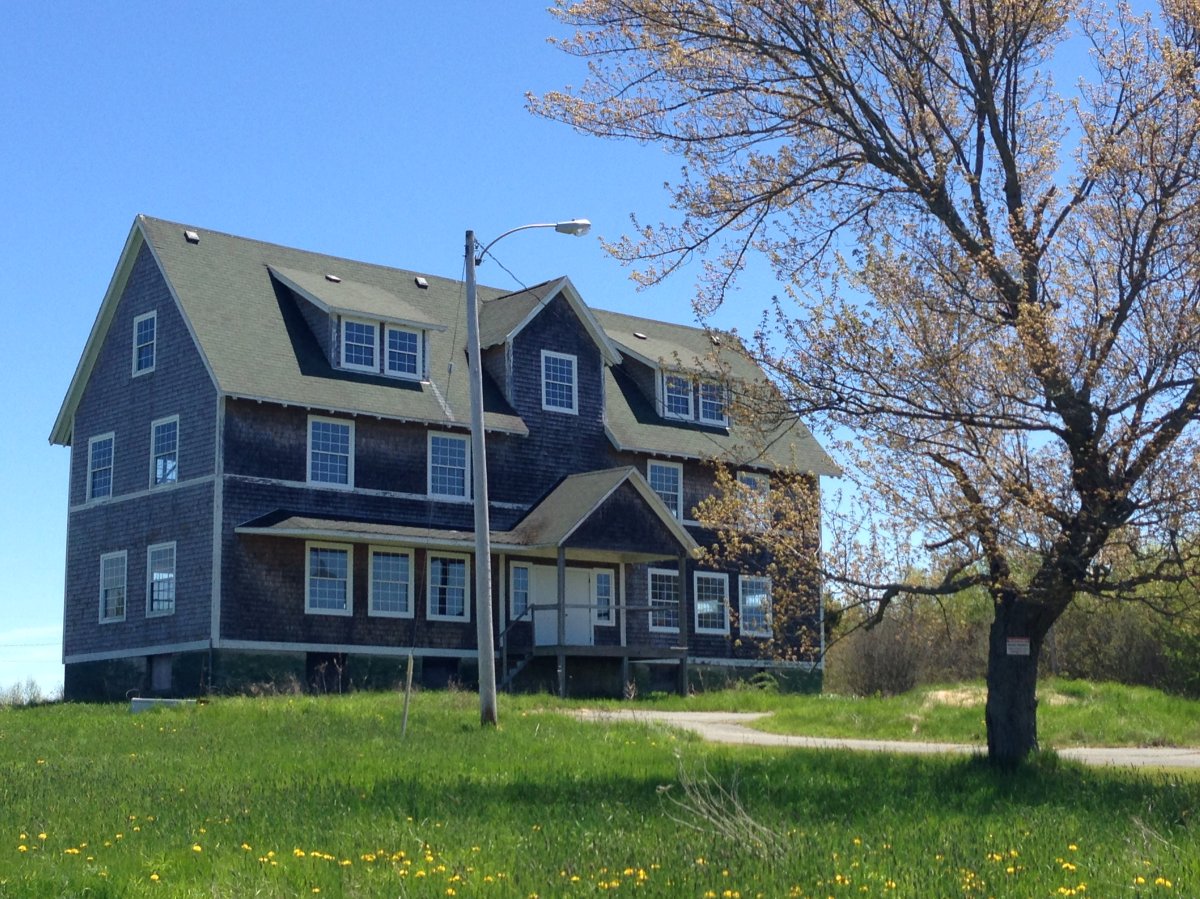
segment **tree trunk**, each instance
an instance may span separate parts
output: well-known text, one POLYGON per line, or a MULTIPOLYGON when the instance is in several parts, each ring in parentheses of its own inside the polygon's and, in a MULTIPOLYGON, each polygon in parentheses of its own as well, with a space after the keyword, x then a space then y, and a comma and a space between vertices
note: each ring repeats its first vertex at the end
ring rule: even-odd
POLYGON ((1038 749, 1036 692, 1038 661, 1045 631, 1040 619, 1041 608, 1017 599, 997 603, 995 617, 990 631, 987 679, 986 724, 989 762, 996 767, 1013 768, 1038 749))

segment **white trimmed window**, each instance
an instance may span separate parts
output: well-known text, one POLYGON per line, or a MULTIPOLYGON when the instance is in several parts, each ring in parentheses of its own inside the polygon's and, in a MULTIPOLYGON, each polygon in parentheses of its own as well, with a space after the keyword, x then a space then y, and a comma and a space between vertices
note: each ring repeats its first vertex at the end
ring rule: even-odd
POLYGON ((647 469, 647 480, 651 488, 658 494, 674 517, 682 521, 683 503, 683 492, 682 488, 683 472, 681 463, 657 461, 649 461, 647 469))
POLYGON ((699 420, 706 423, 724 425, 728 424, 727 407, 727 391, 724 385, 712 382, 706 382, 702 381, 699 386, 699 420))
POLYGON ((156 361, 156 312, 152 312, 135 317, 133 324, 132 355, 132 371, 133 377, 154 371, 156 361))
POLYGON ((424 376, 423 351, 423 338, 421 332, 396 326, 386 326, 385 331, 385 372, 390 375, 419 380, 424 376))
POLYGON ((528 565, 522 564, 513 564, 510 570, 510 619, 516 621, 527 615, 529 609, 530 589, 530 569, 528 565))
POLYGON ((147 550, 146 587, 147 598, 146 615, 150 617, 173 614, 175 610, 176 592, 176 542, 150 545, 147 550))
POLYGON ((125 550, 101 555, 100 562, 99 618, 100 623, 123 621, 126 616, 126 590, 127 554, 125 550))
POLYGON ((577 360, 575 356, 542 349, 541 353, 542 369, 542 410, 565 412, 576 414, 578 410, 577 367, 577 360))
POLYGON ((151 487, 175 483, 178 481, 179 417, 174 416, 151 422, 151 462, 150 483, 151 487))
POLYGON ((467 621, 470 617, 468 604, 469 592, 468 583, 469 565, 467 556, 456 554, 431 554, 427 555, 427 617, 431 620, 467 621))
POLYGON ((431 497, 463 499, 470 497, 469 453, 468 438, 463 436, 431 432, 428 437, 428 492, 431 497))
POLYGON ((374 372, 378 372, 379 368, 377 360, 378 334, 378 325, 373 322, 368 322, 351 319, 342 319, 341 344, 341 366, 346 369, 374 372))
POLYGON ((413 556, 411 550, 370 547, 369 563, 368 614, 374 616, 409 618, 413 617, 413 556))
POLYGON ((306 546, 305 599, 305 612, 312 614, 352 615, 352 555, 351 548, 343 544, 308 542, 306 546))
POLYGON ((745 520, 753 530, 761 531, 766 529, 772 517, 769 501, 769 477, 765 474, 747 471, 739 471, 736 476, 742 495, 742 505, 745 515, 745 520))
POLYGON ((740 609, 739 629, 742 635, 768 637, 772 636, 771 611, 771 583, 768 577, 742 575, 739 579, 740 609))
POLYGON ((309 416, 308 463, 308 482, 350 487, 354 484, 353 462, 354 422, 309 416))
POLYGON ((728 575, 723 573, 694 572, 695 628, 697 633, 729 634, 728 600, 728 575))
POLYGON ((649 626, 650 632, 679 632, 679 579, 677 571, 651 568, 648 573, 649 626))
POLYGON ((592 575, 592 602, 595 623, 599 625, 615 625, 614 604, 614 581, 613 572, 609 569, 595 569, 592 575))
POLYGON ((115 438, 113 432, 90 438, 88 446, 88 466, 87 499, 92 500, 113 496, 114 448, 115 438))
POLYGON ((691 419, 693 415, 692 403, 693 399, 692 382, 689 378, 677 375, 663 374, 663 410, 665 415, 672 418, 691 419))

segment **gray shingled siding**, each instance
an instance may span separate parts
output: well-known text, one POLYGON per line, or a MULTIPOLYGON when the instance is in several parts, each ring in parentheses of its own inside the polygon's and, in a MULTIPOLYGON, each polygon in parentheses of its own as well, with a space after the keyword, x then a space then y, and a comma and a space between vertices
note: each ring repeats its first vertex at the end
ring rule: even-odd
POLYGON ((337 319, 320 309, 282 285, 276 284, 277 293, 285 295, 288 301, 295 302, 330 365, 336 367, 340 361, 335 354, 336 348, 337 319))
POLYGON ((560 296, 553 300, 514 340, 512 377, 514 409, 528 425, 530 434, 524 438, 505 436, 490 440, 488 456, 490 497, 495 501, 533 503, 568 474, 610 467, 602 419, 601 354, 567 302, 560 296), (542 410, 542 349, 576 356, 578 414, 542 410))
POLYGON ((503 344, 483 351, 481 357, 484 372, 497 386, 500 392, 511 405, 512 398, 509 394, 509 385, 506 358, 506 345, 503 344))
POLYGON ((208 636, 211 587, 212 480, 187 483, 213 474, 216 395, 209 375, 149 251, 144 247, 137 257, 75 414, 72 442, 64 623, 64 654, 71 655, 203 639, 208 636), (176 541, 176 610, 174 615, 147 619, 145 596, 146 547, 154 543, 176 541), (98 626, 100 554, 127 551, 126 621, 98 626), (178 485, 151 488, 151 421, 179 415, 178 485), (85 503, 89 437, 108 432, 114 433, 113 498, 85 503), (134 377, 132 373, 133 318, 151 310, 156 311, 156 354, 154 371, 134 377))
POLYGON ((650 367, 629 356, 624 356, 621 365, 621 370, 625 372, 635 384, 650 405, 657 410, 657 389, 658 369, 650 367))

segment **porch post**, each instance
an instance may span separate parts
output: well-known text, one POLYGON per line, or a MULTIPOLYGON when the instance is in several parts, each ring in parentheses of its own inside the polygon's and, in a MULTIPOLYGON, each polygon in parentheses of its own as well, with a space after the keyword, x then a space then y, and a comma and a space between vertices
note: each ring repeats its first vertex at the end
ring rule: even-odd
POLYGON ((565 625, 565 605, 566 583, 565 548, 560 545, 557 555, 557 656, 558 690, 560 698, 565 698, 567 685, 565 643, 566 632, 565 625))
POLYGON ((683 651, 680 660, 678 676, 678 694, 685 697, 688 693, 688 661, 687 657, 689 641, 688 637, 690 621, 689 582, 687 575, 687 552, 680 552, 678 559, 679 583, 679 627, 680 645, 683 651))
POLYGON ((626 572, 627 562, 618 562, 618 597, 616 605, 619 618, 619 626, 620 644, 623 650, 621 660, 621 687, 623 695, 630 682, 630 659, 627 648, 627 627, 626 572))

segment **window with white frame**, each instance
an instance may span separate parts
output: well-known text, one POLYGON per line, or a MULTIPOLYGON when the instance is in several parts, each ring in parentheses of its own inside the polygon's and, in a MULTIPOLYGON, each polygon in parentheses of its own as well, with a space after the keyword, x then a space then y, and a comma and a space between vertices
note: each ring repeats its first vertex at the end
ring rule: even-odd
POLYGON ((413 580, 412 573, 413 557, 410 549, 387 549, 371 547, 369 562, 368 613, 374 616, 409 618, 413 616, 413 580))
POLYGON ((427 617, 432 620, 445 620, 464 621, 469 620, 468 597, 468 557, 463 555, 439 554, 430 553, 427 557, 427 617))
POLYGON ((176 483, 178 479, 178 443, 179 419, 177 415, 167 418, 154 421, 151 425, 151 462, 150 487, 176 483))
POLYGON ((378 327, 376 323, 342 318, 341 363, 342 367, 348 369, 374 372, 378 371, 377 355, 378 335, 378 327))
POLYGON ((470 494, 470 479, 468 470, 469 456, 468 439, 464 436, 435 433, 430 433, 428 439, 428 492, 430 496, 446 498, 468 498, 470 494))
POLYGON ((529 609, 530 591, 530 569, 528 565, 522 564, 512 564, 510 571, 510 620, 518 620, 527 615, 529 609))
POLYGON ((675 418, 689 419, 693 417, 692 405, 693 399, 692 379, 680 375, 664 374, 663 379, 663 410, 665 415, 675 418))
POLYGON ((306 569, 305 612, 313 614, 352 615, 352 561, 351 548, 347 545, 309 542, 306 546, 306 569))
POLYGON ((176 542, 150 545, 147 550, 146 588, 147 592, 146 613, 148 617, 173 614, 175 610, 176 594, 176 542))
POLYGON ((132 374, 136 376, 154 371, 156 360, 156 312, 152 311, 136 317, 133 323, 132 358, 132 374))
POLYGON ((728 575, 722 573, 694 572, 695 628, 698 633, 710 633, 727 634, 729 630, 728 603, 728 575))
POLYGON ((650 486, 660 497, 675 518, 682 519, 683 513, 682 465, 678 463, 658 461, 648 461, 647 474, 647 480, 650 486))
POLYGON ((354 422, 309 416, 308 482, 350 487, 353 483, 354 422))
POLYGON ((421 379, 424 373, 423 356, 423 341, 421 332, 395 326, 387 326, 385 330, 385 370, 386 374, 412 379, 421 379))
POLYGON ((677 571, 651 568, 648 573, 649 628, 653 632, 679 632, 679 579, 677 571))
POLYGON ((601 625, 611 625, 615 623, 614 608, 614 581, 613 572, 608 569, 598 569, 593 571, 592 584, 592 603, 595 623, 601 625))
POLYGON ((724 425, 728 423, 727 410, 727 390, 724 385, 712 382, 702 381, 699 386, 699 419, 706 423, 724 425))
POLYGON ((575 356, 542 349, 541 353, 542 367, 542 406, 543 410, 577 413, 578 407, 578 393, 576 373, 577 361, 575 356))
POLYGON ((772 635, 771 610, 771 583, 768 577, 743 575, 739 579, 740 609, 739 629, 742 635, 768 637, 772 635))
POLYGON ((754 530, 765 530, 771 519, 771 511, 769 501, 769 477, 765 474, 747 471, 738 471, 737 480, 742 496, 741 504, 744 511, 744 520, 754 530))
POLYGON ((100 623, 122 621, 126 618, 126 587, 127 559, 126 550, 101 555, 100 562, 99 618, 100 623))
POLYGON ((87 500, 93 500, 113 496, 114 446, 114 434, 109 433, 90 438, 88 446, 88 467, 87 500))

